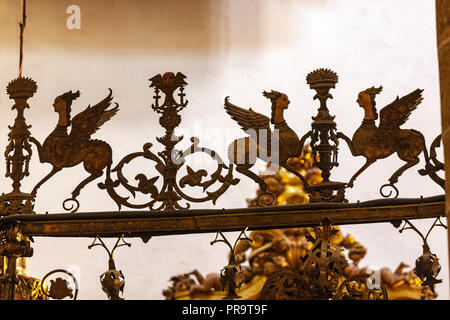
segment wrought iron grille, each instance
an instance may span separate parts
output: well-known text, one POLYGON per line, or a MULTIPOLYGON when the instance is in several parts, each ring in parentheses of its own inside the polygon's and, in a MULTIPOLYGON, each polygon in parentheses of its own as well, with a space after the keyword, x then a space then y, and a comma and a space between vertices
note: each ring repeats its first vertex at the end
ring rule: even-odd
POLYGON ((6 159, 6 177, 12 179, 12 190, 0 195, 0 254, 1 258, 0 299, 16 299, 18 294, 29 299, 47 299, 78 298, 77 278, 67 270, 58 269, 51 271, 40 280, 25 279, 16 274, 17 259, 33 256, 32 240, 36 237, 91 237, 95 240, 89 248, 101 245, 108 253, 108 270, 100 276, 101 287, 110 299, 122 299, 126 276, 116 267, 113 255, 118 247, 130 246, 126 238, 138 237, 147 243, 153 236, 209 232, 218 233, 212 244, 223 241, 230 249, 229 261, 219 274, 226 300, 239 298, 239 287, 242 282, 243 270, 235 257, 236 247, 240 242, 252 242, 244 230, 252 230, 297 227, 314 227, 308 238, 312 245, 304 258, 304 269, 300 272, 277 273, 268 279, 262 291, 262 296, 269 299, 281 298, 316 299, 388 299, 384 286, 374 289, 366 286, 370 273, 341 281, 347 262, 341 251, 331 240, 337 232, 331 224, 390 222, 401 231, 412 229, 423 239, 423 254, 416 260, 415 271, 422 282, 434 290, 440 270, 439 260, 428 244, 427 239, 433 229, 438 226, 447 228, 440 218, 444 215, 445 195, 411 199, 399 198, 400 192, 396 185, 402 175, 415 170, 444 188, 443 164, 437 155, 441 134, 429 143, 417 129, 403 129, 409 117, 422 102, 422 88, 405 94, 382 108, 376 107, 376 98, 384 88, 373 86, 359 92, 357 102, 364 111, 364 120, 351 138, 345 134, 327 103, 339 84, 338 74, 330 69, 320 68, 306 74, 306 83, 314 92, 318 106, 316 111, 308 109, 312 118, 311 129, 303 134, 290 127, 284 113, 290 102, 287 94, 274 90, 262 92, 270 102, 270 117, 236 105, 238 98, 224 97, 224 110, 244 131, 243 135, 230 143, 227 155, 221 155, 201 143, 201 137, 190 137, 191 145, 183 151, 177 148, 184 137, 176 134, 182 119, 180 111, 189 112, 189 102, 186 96, 187 76, 180 72, 169 72, 152 76, 149 85, 154 95, 150 109, 159 116, 159 125, 165 130, 164 135, 143 143, 142 149, 131 153, 114 162, 112 155, 114 147, 108 142, 95 139, 95 131, 121 111, 120 101, 115 101, 112 90, 99 102, 72 116, 71 106, 80 95, 79 91, 68 91, 55 98, 53 106, 59 117, 56 128, 41 142, 33 134, 25 115, 31 99, 39 91, 36 81, 21 75, 9 83, 6 90, 17 118, 9 128, 8 143, 4 154, 6 159), (273 168, 283 168, 300 179, 311 203, 299 205, 276 206, 277 198, 265 182, 252 168, 258 158, 273 168), (75 183, 71 195, 61 203, 66 213, 46 214, 34 211, 34 204, 38 202, 40 187, 64 169, 82 165, 87 173, 85 178, 75 183), (345 193, 372 164, 395 154, 404 162, 399 168, 387 169, 393 172, 386 184, 379 186, 381 199, 351 203, 345 193), (191 209, 191 204, 206 202, 215 205, 218 198, 240 183, 256 183, 260 190, 256 208, 191 209), (106 192, 119 209, 113 212, 82 212, 83 205, 78 197, 88 183, 97 183, 98 192, 106 192), (339 148, 348 148, 353 156, 366 158, 366 163, 345 181, 334 181, 331 174, 339 165, 339 148), (302 157, 306 145, 310 146, 314 167, 320 171, 320 181, 311 182, 291 165, 291 159, 302 157), (41 163, 49 163, 53 169, 31 190, 23 190, 21 181, 30 175, 30 160, 37 156, 41 163), (213 173, 203 169, 195 170, 186 164, 189 157, 197 153, 204 153, 217 165, 213 173), (141 173, 128 178, 125 168, 136 159, 144 160, 158 172, 154 177, 141 173), (412 219, 435 218, 434 222, 425 235, 413 225, 412 219), (223 233, 227 231, 242 231, 233 247, 223 233), (108 248, 102 238, 118 238, 113 248, 108 248), (191 188, 201 188, 203 196, 197 197, 188 193, 191 188), (48 285, 44 280, 61 273, 48 285), (155 152, 154 143, 158 143, 164 150, 155 152), (126 211, 125 208, 141 210, 126 211))

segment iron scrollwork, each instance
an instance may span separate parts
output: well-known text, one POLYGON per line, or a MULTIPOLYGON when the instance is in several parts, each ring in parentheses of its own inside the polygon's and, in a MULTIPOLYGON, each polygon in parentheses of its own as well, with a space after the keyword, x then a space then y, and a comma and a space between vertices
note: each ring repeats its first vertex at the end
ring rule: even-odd
POLYGON ((419 174, 423 175, 423 176, 427 175, 435 182, 445 190, 445 180, 437 175, 438 171, 444 170, 444 164, 440 161, 437 158, 436 148, 440 147, 440 143, 442 136, 440 133, 433 141, 430 147, 430 152, 428 160, 425 165, 424 169, 419 170, 419 174))
POLYGON ((8 136, 9 143, 6 147, 4 155, 6 159, 6 177, 10 177, 13 181, 12 185, 13 189, 10 193, 0 195, 0 216, 15 214, 34 214, 33 207, 34 195, 21 191, 21 180, 25 177, 29 175, 29 164, 32 154, 32 149, 30 143, 30 130, 31 126, 26 123, 24 115, 25 109, 29 108, 28 99, 32 97, 37 90, 37 85, 35 81, 30 78, 20 77, 8 83, 7 90, 9 97, 15 101, 12 109, 17 111, 17 116, 14 122, 13 126, 9 126, 10 132, 8 136))
POLYGON ((160 115, 159 123, 166 130, 165 135, 156 139, 166 148, 161 152, 155 153, 151 151, 152 143, 145 143, 142 152, 135 152, 124 157, 111 171, 117 173, 117 179, 113 180, 108 172, 104 183, 100 183, 99 187, 106 190, 110 196, 120 208, 124 206, 132 208, 148 208, 152 210, 168 210, 187 209, 191 206, 188 202, 184 207, 179 203, 182 199, 192 202, 203 202, 210 201, 214 203, 230 186, 238 183, 239 179, 232 178, 233 165, 227 166, 216 152, 210 149, 199 146, 199 139, 195 137, 191 138, 192 145, 182 152, 174 148, 184 137, 174 135, 174 131, 181 121, 179 112, 187 106, 188 102, 185 98, 184 88, 186 84, 185 77, 181 72, 176 74, 168 72, 163 75, 157 75, 150 79, 150 87, 154 88, 155 94, 152 109, 160 115), (123 171, 126 164, 139 157, 153 161, 156 169, 162 178, 162 187, 158 189, 155 183, 159 180, 159 176, 149 178, 143 173, 136 175, 137 186, 130 184, 123 171), (208 173, 205 169, 195 170, 187 166, 187 174, 177 181, 177 174, 184 165, 188 156, 200 152, 205 153, 217 162, 217 169, 207 179, 208 173), (129 197, 122 197, 114 189, 121 186, 129 191, 134 198, 137 193, 148 195, 150 199, 146 202, 137 204, 129 202, 129 197), (199 198, 191 197, 182 190, 187 185, 193 187, 201 187, 207 196, 199 198), (211 191, 210 187, 217 182, 221 184, 216 190, 211 191), (160 105, 161 91, 165 96, 164 101, 160 105), (174 98, 175 93, 179 97, 178 101, 174 98))

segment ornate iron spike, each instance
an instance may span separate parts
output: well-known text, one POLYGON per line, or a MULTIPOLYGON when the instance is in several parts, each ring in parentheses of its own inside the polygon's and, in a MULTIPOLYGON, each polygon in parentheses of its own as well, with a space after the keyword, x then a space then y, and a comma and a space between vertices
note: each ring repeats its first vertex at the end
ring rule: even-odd
POLYGON ((312 129, 308 134, 311 138, 310 146, 313 153, 314 163, 321 171, 322 182, 305 188, 310 196, 310 202, 348 202, 345 198, 346 183, 330 181, 331 170, 338 165, 338 150, 339 142, 336 133, 336 124, 334 121, 334 116, 330 115, 326 102, 332 95, 328 93, 331 88, 335 88, 335 84, 339 81, 337 74, 329 69, 325 69, 321 68, 309 73, 306 79, 311 88, 317 92, 313 99, 319 99, 320 105, 317 115, 313 118, 312 129))
MULTIPOLYGON (((430 178, 444 189, 445 189, 445 180, 437 175, 438 171, 444 170, 444 164, 437 159, 436 148, 439 148, 442 135, 440 133, 433 141, 430 147, 430 152, 429 157, 425 156, 426 161, 424 169, 419 170, 419 175, 428 175, 430 178)), ((426 156, 427 151, 425 148, 424 152, 426 156)))
POLYGON ((35 81, 30 78, 19 77, 9 83, 6 90, 11 100, 14 99, 15 103, 12 108, 17 111, 17 116, 14 122, 13 126, 9 126, 10 132, 8 136, 9 143, 5 150, 6 166, 6 177, 10 177, 13 181, 12 185, 13 189, 10 193, 0 195, 0 216, 15 214, 30 214, 34 213, 32 203, 35 197, 31 194, 25 193, 20 190, 21 180, 25 177, 29 175, 28 168, 32 153, 30 142, 30 126, 25 123, 24 110, 29 107, 27 100, 32 97, 37 90, 37 85, 35 81))
POLYGON ((132 245, 124 241, 124 235, 120 236, 111 250, 110 251, 106 245, 100 237, 95 237, 93 243, 87 247, 90 249, 96 246, 101 246, 107 251, 109 259, 108 264, 108 270, 100 276, 100 282, 102 286, 102 289, 107 295, 110 300, 123 300, 123 298, 119 295, 123 294, 125 283, 125 278, 121 270, 116 270, 115 264, 113 256, 116 249, 122 246, 126 246, 130 247, 132 245), (96 243, 97 238, 101 243, 96 243))

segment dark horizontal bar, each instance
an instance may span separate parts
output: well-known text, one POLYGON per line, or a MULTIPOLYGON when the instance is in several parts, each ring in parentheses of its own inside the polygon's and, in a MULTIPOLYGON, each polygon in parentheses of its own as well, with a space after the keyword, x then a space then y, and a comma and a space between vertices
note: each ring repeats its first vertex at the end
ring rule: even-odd
POLYGON ((319 224, 326 217, 330 218, 334 224, 339 225, 385 222, 409 219, 420 219, 437 217, 445 215, 445 195, 424 198, 382 199, 348 204, 334 203, 322 203, 256 208, 183 210, 166 212, 139 211, 97 212, 25 215, 13 215, 0 218, 0 227, 7 225, 19 223, 24 234, 30 236, 73 237, 91 237, 97 235, 105 237, 113 237, 123 234, 128 237, 132 237, 212 232, 219 231, 239 231, 247 227, 251 230, 314 226, 319 224))

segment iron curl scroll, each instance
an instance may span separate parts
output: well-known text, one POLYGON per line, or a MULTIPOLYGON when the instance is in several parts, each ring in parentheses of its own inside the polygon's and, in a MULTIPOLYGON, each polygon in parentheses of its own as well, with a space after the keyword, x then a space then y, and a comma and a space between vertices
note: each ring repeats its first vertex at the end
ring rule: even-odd
POLYGON ((40 292, 48 298, 59 300, 64 299, 68 297, 72 300, 77 300, 79 289, 79 284, 76 276, 72 273, 64 269, 56 269, 47 273, 40 282, 39 288, 40 292), (73 289, 70 285, 69 281, 60 277, 50 281, 51 284, 49 289, 44 288, 45 280, 51 277, 49 276, 60 273, 69 276, 72 281, 73 289))
POLYGON ((444 189, 445 189, 445 180, 437 175, 438 171, 444 170, 444 164, 437 159, 437 155, 436 148, 440 148, 440 143, 442 136, 440 133, 433 141, 430 147, 430 152, 429 157, 426 162, 424 169, 419 170, 419 174, 424 175, 422 176, 428 175, 430 178, 444 189))
POLYGON ((150 87, 154 87, 155 93, 152 109, 160 115, 159 123, 166 131, 164 136, 157 138, 158 142, 164 146, 164 150, 156 154, 151 150, 153 143, 144 144, 143 151, 130 154, 121 159, 111 172, 116 173, 117 177, 114 181, 108 171, 105 182, 97 184, 100 189, 105 189, 121 210, 122 206, 137 209, 148 208, 155 211, 189 209, 191 202, 202 202, 211 201, 215 204, 217 200, 230 186, 238 183, 239 179, 233 178, 233 165, 227 166, 216 152, 210 149, 199 146, 199 139, 195 137, 191 138, 192 145, 182 152, 174 147, 182 140, 184 136, 175 136, 174 131, 181 121, 180 111, 186 107, 188 102, 185 98, 184 86, 188 83, 184 82, 185 76, 181 73, 168 72, 163 75, 158 75, 150 79, 151 83, 150 87), (123 171, 125 167, 137 158, 143 158, 154 162, 154 167, 159 174, 150 178, 143 173, 136 174, 135 179, 138 185, 132 185, 126 177, 123 171), (178 179, 177 177, 180 170, 186 163, 186 158, 195 153, 204 153, 217 163, 217 169, 209 175, 205 169, 195 170, 186 165, 187 174, 178 179), (126 197, 119 195, 115 189, 120 186, 124 187, 134 199, 137 193, 148 195, 149 199, 141 203, 130 203, 130 196, 126 197), (186 186, 195 187, 201 187, 206 196, 197 198, 189 195, 183 191, 186 186), (161 92, 165 94, 164 102, 160 104, 161 92), (215 190, 211 190, 212 185, 221 184, 215 190), (159 189, 156 184, 157 180, 162 180, 159 189), (183 200, 189 201, 184 206, 179 202, 183 200), (178 102, 174 97, 175 91, 179 98, 178 102))

